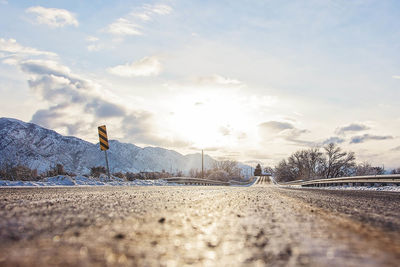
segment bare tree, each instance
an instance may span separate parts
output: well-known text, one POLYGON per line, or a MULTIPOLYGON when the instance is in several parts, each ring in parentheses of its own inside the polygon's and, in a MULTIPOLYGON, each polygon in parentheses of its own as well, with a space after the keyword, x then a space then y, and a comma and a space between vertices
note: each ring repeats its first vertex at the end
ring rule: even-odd
POLYGON ((226 172, 231 178, 235 177, 235 178, 240 176, 240 169, 237 161, 227 160, 223 161, 216 161, 213 165, 212 170, 222 170, 226 172))
POLYGON ((385 173, 385 169, 384 171, 383 167, 376 167, 372 166, 369 162, 364 162, 360 164, 358 164, 355 168, 355 174, 356 176, 373 175, 381 175, 385 173))
POLYGON ((356 164, 355 161, 355 156, 354 152, 344 152, 340 147, 333 143, 331 143, 323 147, 326 153, 325 172, 324 176, 327 178, 337 177, 344 176, 350 176, 352 171, 356 164))
POLYGON ((288 160, 288 164, 292 170, 290 171, 296 174, 297 179, 301 179, 306 180, 321 176, 321 171, 323 167, 324 161, 323 154, 319 150, 319 148, 310 148, 312 149, 298 151, 291 155, 288 160))
POLYGON ((393 169, 391 172, 391 174, 400 174, 400 166, 399 168, 393 169))
POLYGON ((275 167, 274 171, 275 179, 278 181, 290 181, 300 179, 305 180, 326 177, 324 178, 344 176, 348 176, 354 173, 355 163, 355 156, 353 152, 343 152, 341 148, 332 143, 324 147, 324 152, 326 153, 321 152, 319 148, 313 148, 306 150, 300 150, 292 154, 287 160, 283 160, 275 167))
POLYGON ((288 164, 288 163, 284 158, 283 160, 279 162, 279 164, 275 167, 274 171, 275 179, 280 182, 286 182, 290 181, 298 179, 297 178, 298 174, 294 167, 293 166, 288 164))

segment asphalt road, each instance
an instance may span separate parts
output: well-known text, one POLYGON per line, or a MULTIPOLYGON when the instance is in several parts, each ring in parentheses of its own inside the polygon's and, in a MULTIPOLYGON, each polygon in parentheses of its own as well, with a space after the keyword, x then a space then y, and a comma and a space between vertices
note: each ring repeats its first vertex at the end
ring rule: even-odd
POLYGON ((400 260, 400 193, 365 191, 335 191, 312 189, 287 189, 261 184, 250 187, 209 187, 193 186, 171 187, 98 187, 46 188, 0 188, 0 266, 44 266, 48 265, 99 266, 129 265, 134 266, 182 266, 186 265, 213 266, 398 266, 400 260))

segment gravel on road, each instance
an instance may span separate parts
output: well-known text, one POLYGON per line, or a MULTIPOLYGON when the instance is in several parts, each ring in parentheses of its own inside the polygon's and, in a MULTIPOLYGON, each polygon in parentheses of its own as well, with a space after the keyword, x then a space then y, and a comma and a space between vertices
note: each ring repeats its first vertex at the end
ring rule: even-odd
POLYGON ((290 189, 268 186, 237 187, 166 186, 162 187, 116 187, 0 188, 0 266, 42 266, 47 265, 72 266, 123 266, 127 265, 152 266, 247 266, 397 266, 400 259, 400 193, 290 189))

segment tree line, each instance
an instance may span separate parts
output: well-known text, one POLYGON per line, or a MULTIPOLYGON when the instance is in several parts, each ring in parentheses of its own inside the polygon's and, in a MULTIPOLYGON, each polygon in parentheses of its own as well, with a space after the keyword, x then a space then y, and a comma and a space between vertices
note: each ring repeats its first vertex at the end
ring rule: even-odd
MULTIPOLYGON (((357 164, 355 153, 344 151, 341 147, 334 143, 330 143, 320 148, 310 148, 297 151, 291 155, 286 159, 281 160, 274 168, 267 167, 265 172, 272 172, 276 180, 282 182, 297 180, 305 180, 351 176, 374 175, 380 175, 385 173, 384 167, 374 166, 367 162, 357 164)), ((400 173, 400 168, 392 170, 391 174, 396 174, 400 173)))
POLYGON ((226 182, 230 180, 240 180, 244 178, 241 172, 241 168, 239 166, 237 161, 231 160, 225 160, 223 161, 215 161, 210 169, 206 169, 202 172, 201 170, 197 169, 190 169, 189 173, 189 177, 197 178, 201 178, 226 182))

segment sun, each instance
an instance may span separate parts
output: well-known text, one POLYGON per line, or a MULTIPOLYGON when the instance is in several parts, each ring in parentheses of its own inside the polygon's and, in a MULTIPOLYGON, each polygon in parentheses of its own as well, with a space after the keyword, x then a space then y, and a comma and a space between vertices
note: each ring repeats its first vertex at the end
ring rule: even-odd
POLYGON ((217 91, 213 92, 207 91, 194 94, 177 96, 171 104, 172 110, 171 115, 167 123, 169 130, 192 143, 194 147, 201 148, 226 146, 232 145, 232 135, 237 131, 243 131, 247 124, 246 115, 240 107, 239 99, 232 95, 230 96, 217 91))

